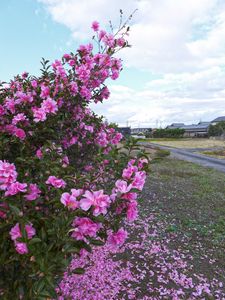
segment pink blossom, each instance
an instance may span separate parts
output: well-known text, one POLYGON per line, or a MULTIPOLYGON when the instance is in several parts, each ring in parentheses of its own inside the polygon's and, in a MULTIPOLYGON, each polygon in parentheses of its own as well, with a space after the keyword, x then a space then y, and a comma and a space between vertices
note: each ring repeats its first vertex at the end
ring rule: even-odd
POLYGON ((10 233, 11 239, 15 241, 17 239, 22 237, 22 235, 20 229, 19 222, 18 224, 17 222, 15 226, 11 228, 10 233))
POLYGON ((6 193, 5 191, 5 196, 10 196, 15 195, 20 192, 26 192, 26 189, 27 185, 28 184, 24 183, 15 182, 13 183, 8 187, 6 193))
POLYGON ((127 182, 123 180, 117 180, 115 184, 116 188, 116 190, 123 194, 129 192, 131 190, 132 186, 127 184, 127 182))
POLYGON ((19 122, 27 120, 27 119, 24 113, 20 113, 16 115, 15 115, 12 120, 12 124, 15 125, 19 122))
POLYGON ((92 205, 94 208, 93 213, 96 217, 97 216, 102 213, 102 214, 106 214, 108 206, 109 206, 110 202, 110 198, 109 196, 104 194, 102 189, 98 191, 90 192, 91 191, 86 191, 83 198, 80 201, 80 207, 85 211, 89 210, 92 205))
POLYGON ((81 196, 83 193, 83 189, 71 189, 72 196, 77 197, 81 196))
POLYGON ((29 201, 36 200, 40 195, 41 191, 38 187, 37 184, 30 184, 28 190, 28 194, 23 197, 27 198, 25 199, 29 201))
POLYGON ((41 121, 45 121, 46 119, 46 113, 44 109, 42 108, 35 108, 31 109, 33 110, 34 119, 34 123, 35 121, 36 123, 41 121))
POLYGON ((48 184, 54 186, 56 188, 64 188, 66 186, 66 182, 62 179, 60 179, 54 176, 49 176, 49 177, 46 182, 46 184, 48 184))
POLYGON ((138 213, 137 208, 137 202, 134 200, 130 201, 128 204, 127 213, 127 217, 128 221, 134 221, 137 217, 138 213))
POLYGON ((16 251, 20 254, 26 254, 28 253, 28 249, 26 243, 20 242, 16 242, 15 245, 16 251))
POLYGON ((145 171, 139 171, 141 172, 137 172, 134 177, 132 184, 132 187, 138 189, 138 190, 142 190, 145 182, 146 176, 146 175, 145 171))
POLYGON ((15 128, 14 133, 15 136, 22 140, 24 140, 26 136, 25 131, 24 130, 19 128, 15 128))
POLYGON ((137 193, 131 192, 129 192, 124 194, 120 197, 123 199, 130 200, 136 200, 137 198, 137 193))
POLYGON ((41 149, 38 149, 36 152, 36 156, 40 159, 43 157, 43 153, 42 153, 41 149))
POLYGON ((32 239, 32 238, 36 233, 36 232, 35 228, 34 228, 32 223, 28 224, 27 225, 26 223, 25 228, 27 235, 28 239, 32 239))
POLYGON ((39 85, 38 84, 36 80, 32 80, 31 83, 32 87, 35 88, 39 85))
POLYGON ((124 243, 127 237, 128 236, 127 231, 126 231, 122 228, 120 228, 117 232, 113 233, 110 233, 108 237, 108 243, 114 246, 122 246, 124 243))
POLYGON ((17 175, 16 169, 14 164, 11 164, 5 161, 0 160, 0 189, 2 190, 6 190, 6 188, 14 182, 16 181, 17 175))
POLYGON ((41 92, 40 97, 43 98, 47 98, 49 96, 50 92, 50 90, 48 86, 42 85, 41 88, 41 92))
POLYGON ((69 160, 68 156, 64 156, 62 159, 62 167, 67 167, 69 164, 69 160))
POLYGON ((85 240, 85 237, 95 237, 97 232, 98 231, 100 227, 99 224, 94 223, 92 220, 86 217, 80 218, 81 217, 77 217, 73 222, 72 226, 75 227, 75 228, 72 234, 72 237, 76 238, 78 240, 85 240))
POLYGON ((0 116, 3 116, 5 114, 5 110, 3 106, 1 104, 0 107, 0 116))
POLYGON ((140 170, 141 169, 145 166, 144 165, 148 164, 148 159, 146 158, 140 158, 138 162, 138 166, 140 170))
POLYGON ((91 27, 94 31, 98 31, 99 29, 99 22, 95 21, 94 20, 91 27))
POLYGON ((41 107, 45 112, 46 113, 51 113, 55 114, 57 112, 58 108, 56 101, 52 99, 50 97, 48 98, 42 102, 41 107))
POLYGON ((65 206, 69 208, 70 209, 75 210, 79 205, 78 201, 76 201, 76 198, 72 195, 70 195, 70 194, 66 192, 67 193, 63 193, 61 196, 60 202, 65 206))
POLYGON ((80 91, 80 94, 84 99, 89 100, 91 99, 92 95, 90 90, 84 86, 83 85, 80 91))
POLYGON ((134 172, 138 171, 137 167, 131 166, 129 166, 123 170, 122 177, 125 179, 130 179, 132 176, 134 172))
POLYGON ((72 93, 72 95, 76 95, 78 91, 78 87, 76 82, 72 82, 70 85, 70 89, 72 93))
POLYGON ((106 31, 102 30, 100 30, 99 35, 99 40, 102 40, 106 34, 106 31))
POLYGON ((118 38, 116 41, 118 46, 123 47, 124 46, 126 42, 125 42, 124 38, 120 37, 122 38, 118 38))

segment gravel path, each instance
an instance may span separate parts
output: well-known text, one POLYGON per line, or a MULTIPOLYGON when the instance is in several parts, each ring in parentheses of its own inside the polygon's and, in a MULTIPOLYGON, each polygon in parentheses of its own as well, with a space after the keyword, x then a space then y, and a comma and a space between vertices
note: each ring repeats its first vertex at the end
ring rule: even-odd
MULTIPOLYGON (((164 146, 158 144, 147 142, 143 142, 141 143, 147 147, 153 148, 157 147, 163 149, 169 150, 171 153, 171 157, 191 162, 196 163, 203 166, 213 168, 220 171, 225 173, 225 160, 217 159, 218 158, 208 157, 197 153, 193 153, 193 152, 198 151, 210 150, 209 148, 199 149, 181 149, 164 146)), ((212 149, 215 150, 215 148, 212 149)))

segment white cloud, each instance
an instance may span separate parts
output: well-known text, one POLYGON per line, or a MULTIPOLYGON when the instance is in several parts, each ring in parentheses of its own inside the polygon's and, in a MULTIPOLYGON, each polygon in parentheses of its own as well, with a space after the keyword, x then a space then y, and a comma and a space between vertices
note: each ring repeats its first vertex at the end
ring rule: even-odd
POLYGON ((217 64, 218 50, 224 59, 225 47, 225 42, 224 38, 225 28, 225 3, 219 4, 219 0, 190 0, 186 1, 176 0, 116 0, 112 1, 108 0, 38 0, 44 3, 55 21, 59 22, 67 26, 71 31, 73 36, 76 38, 84 39, 90 31, 90 25, 93 20, 99 20, 104 28, 110 19, 116 26, 119 19, 119 9, 122 9, 128 14, 138 7, 138 11, 133 18, 131 26, 131 32, 129 40, 133 47, 124 54, 124 59, 129 66, 146 69, 157 72, 177 72, 189 71, 201 68, 208 64, 217 64))
POLYGON ((199 98, 186 96, 176 96, 176 89, 173 93, 166 91, 157 91, 147 87, 142 91, 137 91, 134 89, 128 89, 127 87, 115 85, 111 87, 111 96, 109 100, 102 104, 92 105, 92 107, 98 114, 103 115, 110 121, 119 123, 120 125, 124 125, 128 122, 132 127, 141 126, 154 126, 159 125, 164 126, 173 122, 184 122, 188 124, 201 120, 204 121, 209 121, 220 115, 225 115, 225 111, 224 100, 225 90, 223 90, 223 94, 216 94, 212 97, 208 98, 207 97, 203 98, 199 102, 199 98))
POLYGON ((98 20, 103 27, 107 26, 109 18, 116 25, 119 19, 119 8, 128 14, 138 7, 138 11, 131 22, 131 33, 129 38, 132 48, 120 53, 128 69, 130 67, 161 75, 161 79, 150 81, 142 92, 125 86, 119 86, 115 85, 111 87, 112 91, 111 98, 103 104, 96 107, 96 111, 105 115, 111 121, 115 121, 121 124, 128 120, 132 126, 142 122, 154 125, 160 120, 164 124, 177 121, 190 123, 200 120, 210 120, 217 116, 225 114, 225 79, 225 2, 221 0, 127 0, 91 0, 37 0, 44 4, 54 20, 68 27, 71 31, 72 37, 83 42, 87 35, 91 35, 90 25, 93 20, 98 20))

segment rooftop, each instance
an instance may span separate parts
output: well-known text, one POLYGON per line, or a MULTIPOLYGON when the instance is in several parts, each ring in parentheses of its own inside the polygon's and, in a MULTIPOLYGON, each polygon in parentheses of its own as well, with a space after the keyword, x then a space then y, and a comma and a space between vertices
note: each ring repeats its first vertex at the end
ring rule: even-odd
POLYGON ((225 121, 225 116, 220 116, 222 117, 219 117, 213 120, 212 123, 214 122, 218 122, 225 121))

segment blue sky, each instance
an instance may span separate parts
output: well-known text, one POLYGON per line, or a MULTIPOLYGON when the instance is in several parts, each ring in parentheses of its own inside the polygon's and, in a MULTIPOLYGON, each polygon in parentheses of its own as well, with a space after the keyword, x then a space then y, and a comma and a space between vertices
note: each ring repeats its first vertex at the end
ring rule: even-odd
POLYGON ((124 50, 120 55, 124 61, 124 69, 119 80, 110 83, 111 97, 105 104, 92 107, 97 113, 105 115, 109 121, 118 122, 121 126, 128 122, 132 127, 141 126, 153 126, 157 123, 163 126, 172 122, 194 123, 200 120, 210 120, 225 113, 225 2, 218 0, 191 0, 187 2, 182 0, 122 0, 81 0, 2 0, 0 4, 0 26, 1 36, 0 59, 0 81, 7 81, 16 74, 26 71, 36 75, 40 67, 40 58, 44 57, 51 60, 57 59, 67 52, 75 51, 79 44, 87 42, 91 36, 90 25, 93 20, 98 20, 104 29, 109 19, 116 25, 119 18, 119 9, 122 8, 126 16, 136 8, 139 8, 131 22, 131 33, 129 38, 132 48, 124 50))

